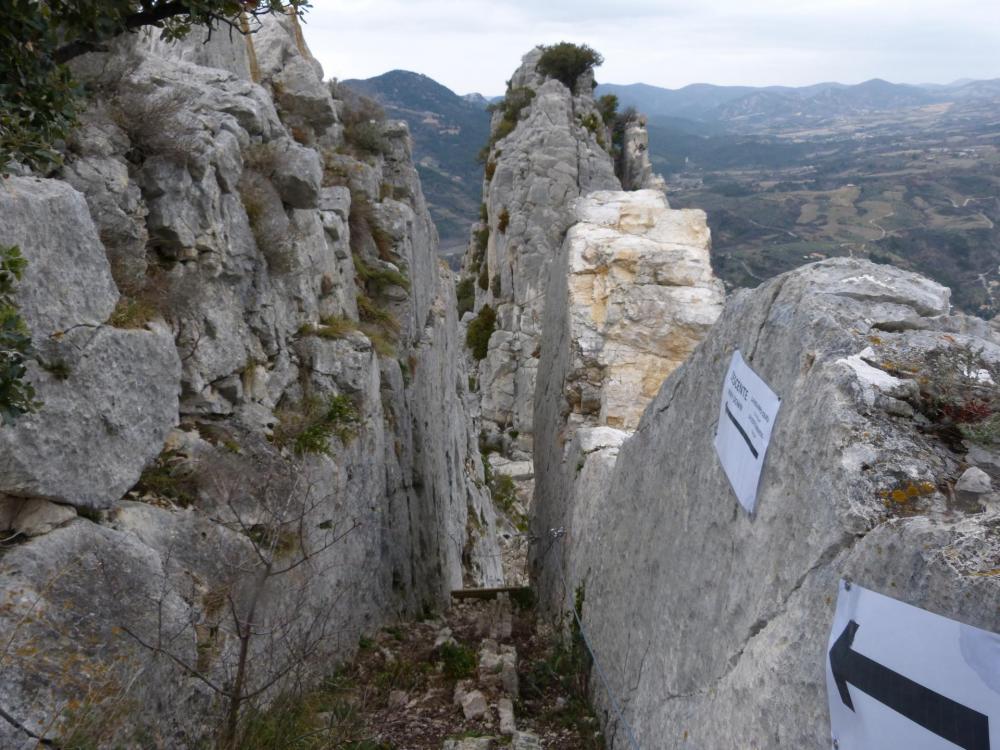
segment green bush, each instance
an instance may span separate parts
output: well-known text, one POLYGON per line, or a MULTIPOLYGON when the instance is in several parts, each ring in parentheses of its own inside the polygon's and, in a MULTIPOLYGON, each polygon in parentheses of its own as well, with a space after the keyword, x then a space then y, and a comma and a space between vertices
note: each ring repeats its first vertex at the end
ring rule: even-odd
POLYGON ((482 264, 480 268, 479 275, 477 280, 479 288, 486 292, 490 287, 490 282, 489 269, 487 264, 482 264))
POLYGON ((600 97, 597 102, 597 107, 603 122, 607 126, 612 126, 617 115, 619 103, 618 97, 613 94, 608 94, 600 97))
POLYGON ((344 129, 345 151, 359 157, 385 155, 389 149, 389 144, 384 135, 384 126, 385 114, 383 109, 372 99, 342 87, 341 95, 343 104, 341 119, 344 129))
POLYGON ((241 3, 230 0, 115 0, 111 2, 38 2, 34 0, 6 0, 0 30, 0 174, 4 174, 9 161, 22 162, 42 172, 60 163, 61 158, 55 147, 57 142, 66 138, 75 120, 82 90, 72 79, 66 63, 85 53, 101 49, 106 41, 151 24, 160 29, 160 36, 170 41, 184 37, 197 25, 205 24, 219 33, 220 27, 238 29, 244 13, 256 18, 269 13, 284 13, 290 8, 301 14, 309 4, 298 0, 264 0, 253 3, 241 3))
MULTIPOLYGON (((502 117, 493 130, 488 142, 479 153, 478 157, 481 162, 486 162, 494 145, 515 130, 522 111, 529 105, 535 96, 535 91, 528 87, 520 87, 510 88, 508 83, 508 89, 504 98, 488 107, 488 111, 493 112, 501 111, 502 117)), ((491 180, 496 167, 495 161, 489 161, 486 166, 486 177, 487 181, 491 180)))
POLYGON ((469 323, 466 338, 466 345, 471 351, 473 356, 477 361, 485 358, 488 352, 488 346, 489 340, 496 327, 496 313, 488 303, 479 312, 476 318, 469 323))
POLYGON ((344 444, 348 443, 356 434, 360 421, 360 416, 352 399, 348 395, 338 394, 324 400, 316 396, 306 398, 295 407, 278 410, 279 423, 274 432, 273 442, 280 447, 290 447, 296 455, 315 454, 331 455, 330 439, 335 436, 344 444))
POLYGON ((504 233, 509 225, 510 216, 509 212, 506 208, 503 209, 498 218, 498 228, 499 232, 504 233))
POLYGON ((545 77, 554 78, 573 90, 580 75, 592 70, 603 63, 603 57, 597 52, 587 45, 578 45, 567 42, 561 42, 555 45, 543 47, 543 52, 536 66, 536 70, 545 77))
POLYGON ((476 654, 469 648, 460 644, 445 642, 440 648, 439 655, 444 667, 443 671, 446 676, 452 679, 463 679, 473 676, 476 670, 477 662, 476 654))
POLYGON ((361 122, 344 128, 344 137, 346 142, 357 153, 374 156, 385 155, 389 149, 389 144, 383 133, 382 124, 375 122, 361 122))
POLYGON ((380 294, 387 288, 391 286, 397 286, 409 291, 410 287, 410 281, 402 272, 388 268, 378 268, 368 264, 359 254, 353 254, 353 261, 357 279, 368 289, 376 294, 380 294))
POLYGON ((590 132, 596 134, 602 129, 602 121, 596 114, 591 113, 581 119, 581 124, 590 132))
POLYGON ((459 281, 456 287, 457 308, 459 317, 463 316, 467 312, 471 311, 474 307, 475 298, 474 281, 471 277, 465 277, 459 281))
POLYGON ((35 357, 30 333, 14 299, 13 294, 27 264, 18 247, 0 247, 0 425, 13 423, 19 416, 35 410, 39 405, 35 400, 35 389, 26 379, 27 363, 35 357))

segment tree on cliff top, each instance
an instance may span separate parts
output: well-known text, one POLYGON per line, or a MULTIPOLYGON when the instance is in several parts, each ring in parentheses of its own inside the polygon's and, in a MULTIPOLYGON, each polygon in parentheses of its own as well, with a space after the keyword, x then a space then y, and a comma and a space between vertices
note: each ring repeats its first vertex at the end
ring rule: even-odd
POLYGON ((103 44, 122 34, 149 26, 160 28, 163 39, 172 40, 184 37, 197 25, 206 26, 209 35, 220 28, 239 33, 253 33, 249 20, 271 13, 293 12, 299 15, 310 6, 309 0, 7 0, 0 36, 0 174, 4 174, 9 161, 23 162, 36 169, 49 167, 60 162, 54 144, 65 137, 74 120, 79 92, 65 64, 84 53, 103 50, 103 44))
POLYGON ((578 45, 568 42, 561 42, 554 45, 542 47, 543 52, 536 66, 536 70, 544 76, 554 78, 565 84, 572 92, 579 76, 604 63, 602 55, 587 45, 578 45))

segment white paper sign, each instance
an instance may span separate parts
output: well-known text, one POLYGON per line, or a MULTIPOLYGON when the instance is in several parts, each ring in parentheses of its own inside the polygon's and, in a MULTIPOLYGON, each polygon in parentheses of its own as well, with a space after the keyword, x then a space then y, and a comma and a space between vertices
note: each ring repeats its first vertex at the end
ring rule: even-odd
POLYGON ((758 485, 773 426, 780 404, 780 399, 756 373, 745 363, 739 351, 735 351, 723 385, 715 447, 724 470, 741 505, 750 513, 754 511, 758 485))
POLYGON ((960 623, 842 581, 826 656, 826 677, 833 743, 840 750, 956 750, 1000 750, 1000 635, 960 623))

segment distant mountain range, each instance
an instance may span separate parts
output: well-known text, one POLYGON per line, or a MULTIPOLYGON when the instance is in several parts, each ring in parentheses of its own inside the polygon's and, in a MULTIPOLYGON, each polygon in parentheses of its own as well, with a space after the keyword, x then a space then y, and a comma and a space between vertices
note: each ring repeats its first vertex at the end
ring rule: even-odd
MULTIPOLYGON (((941 105, 959 116, 970 107, 978 107, 976 118, 1000 101, 1000 80, 964 80, 944 85, 906 85, 875 79, 854 85, 827 82, 801 87, 720 86, 698 83, 674 90, 641 83, 628 85, 600 84, 595 94, 616 94, 622 108, 632 106, 649 116, 650 150, 656 167, 666 174, 683 171, 695 163, 715 170, 744 164, 776 167, 796 165, 812 150, 793 137, 775 141, 774 136, 801 132, 821 133, 832 127, 879 127, 879 123, 941 105)), ((475 157, 489 136, 488 98, 478 94, 459 95, 425 75, 396 69, 368 80, 348 80, 340 83, 381 103, 389 117, 407 121, 414 139, 414 155, 428 202, 442 240, 442 254, 456 253, 466 244, 470 225, 477 220, 481 198, 482 168, 475 157)))
POLYGON ((441 237, 442 252, 452 252, 466 244, 470 227, 479 214, 483 169, 476 159, 477 153, 489 138, 489 115, 486 110, 487 100, 480 95, 460 96, 425 75, 401 70, 395 70, 370 79, 342 81, 340 84, 380 102, 390 118, 406 120, 414 140, 414 154, 426 198, 441 237))
POLYGON ((653 119, 665 118, 712 123, 732 132, 751 128, 755 130, 778 122, 786 126, 797 120, 804 124, 813 124, 824 119, 895 110, 903 108, 949 103, 975 98, 1000 98, 1000 79, 977 81, 965 80, 946 85, 921 85, 895 84, 879 78, 854 85, 826 82, 803 87, 772 87, 718 86, 707 84, 694 84, 678 89, 667 89, 640 83, 628 85, 602 84, 597 87, 597 95, 616 94, 622 107, 633 106, 653 119))

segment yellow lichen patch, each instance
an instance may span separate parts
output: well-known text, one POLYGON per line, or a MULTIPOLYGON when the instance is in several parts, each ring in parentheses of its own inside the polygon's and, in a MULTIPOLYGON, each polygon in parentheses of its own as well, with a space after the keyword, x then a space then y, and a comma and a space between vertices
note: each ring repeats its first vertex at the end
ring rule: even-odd
POLYGON ((893 504, 900 505, 905 505, 916 499, 930 495, 935 491, 936 487, 932 482, 926 481, 920 482, 906 482, 895 488, 880 491, 879 496, 883 499, 885 507, 889 507, 893 504))

